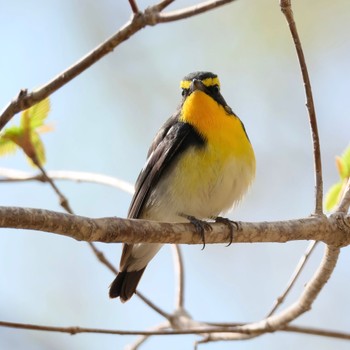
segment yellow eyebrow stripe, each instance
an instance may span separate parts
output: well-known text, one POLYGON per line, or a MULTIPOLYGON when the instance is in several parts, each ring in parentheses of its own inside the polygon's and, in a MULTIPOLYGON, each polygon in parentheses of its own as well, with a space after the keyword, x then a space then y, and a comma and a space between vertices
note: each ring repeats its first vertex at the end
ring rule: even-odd
MULTIPOLYGON (((218 85, 216 86, 220 86, 220 82, 218 78, 216 77, 214 78, 207 78, 203 80, 202 81, 203 84, 208 87, 218 85)), ((182 89, 189 89, 192 82, 193 81, 187 80, 183 80, 182 82, 181 80, 180 87, 182 89)))

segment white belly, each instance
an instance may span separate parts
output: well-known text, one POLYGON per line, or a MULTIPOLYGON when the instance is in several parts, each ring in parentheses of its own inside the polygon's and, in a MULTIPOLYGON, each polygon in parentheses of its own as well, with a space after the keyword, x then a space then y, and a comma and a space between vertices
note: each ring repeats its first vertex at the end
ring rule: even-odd
MULTIPOLYGON (((191 149, 176 163, 166 172, 150 195, 142 211, 140 218, 157 221, 172 222, 184 222, 188 221, 182 215, 189 215, 199 219, 215 218, 222 212, 226 211, 239 201, 247 190, 254 177, 255 171, 254 159, 248 162, 246 158, 236 157, 226 157, 224 163, 221 156, 214 151, 207 148, 200 157, 194 157, 191 149)), ((128 271, 139 270, 145 267, 163 245, 160 244, 135 244, 128 265, 128 271)))
POLYGON ((160 221, 173 221, 171 222, 187 221, 178 214, 190 215, 200 219, 206 219, 215 217, 231 208, 235 203, 239 202, 251 183, 254 176, 255 168, 253 162, 248 162, 243 158, 232 157, 226 160, 223 165, 222 159, 215 159, 214 155, 209 155, 209 160, 198 157, 192 157, 189 150, 187 157, 182 157, 181 161, 174 165, 160 181, 156 187, 152 192, 148 200, 141 217, 146 219, 160 221))

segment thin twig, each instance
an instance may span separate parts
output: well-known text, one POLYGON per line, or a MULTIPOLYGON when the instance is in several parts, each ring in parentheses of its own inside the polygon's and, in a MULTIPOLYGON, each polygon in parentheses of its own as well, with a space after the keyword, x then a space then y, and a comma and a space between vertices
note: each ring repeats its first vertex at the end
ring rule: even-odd
POLYGON ((183 308, 184 306, 184 267, 182 254, 180 245, 174 244, 172 246, 173 249, 174 263, 177 279, 177 289, 176 296, 175 309, 183 308))
MULTIPOLYGON (((314 328, 310 327, 292 325, 288 325, 284 328, 280 328, 281 331, 290 332, 294 332, 304 334, 315 335, 320 336, 337 338, 350 340, 350 333, 340 332, 327 329, 314 328)), ((234 329, 234 327, 245 325, 249 323, 230 323, 204 322, 201 323, 211 326, 234 329)))
POLYGON ((276 299, 272 309, 271 310, 268 314, 267 317, 268 317, 274 314, 278 307, 282 304, 298 278, 310 257, 312 253, 316 247, 318 243, 318 241, 312 241, 310 243, 302 257, 300 259, 287 285, 287 287, 283 293, 276 299))
POLYGON ((297 301, 279 314, 271 316, 258 322, 237 327, 237 332, 240 333, 244 333, 244 337, 236 333, 232 334, 210 334, 210 339, 207 341, 235 340, 240 339, 247 339, 247 335, 251 338, 267 332, 272 332, 278 330, 283 329, 291 322, 304 313, 310 310, 313 303, 331 276, 335 268, 340 252, 340 248, 326 245, 324 256, 318 269, 306 286, 303 292, 297 301))
MULTIPOLYGON (((308 73, 307 67, 300 40, 295 23, 290 0, 281 0, 280 3, 281 9, 287 20, 294 42, 297 53, 304 83, 307 101, 306 105, 308 110, 310 124, 312 133, 314 156, 314 163, 316 184, 315 209, 316 214, 323 214, 322 201, 323 194, 322 175, 322 171, 319 140, 316 115, 313 100, 311 85, 308 73)), ((317 243, 314 240, 309 246, 297 266, 289 282, 288 282, 286 290, 277 298, 273 307, 267 317, 271 316, 283 302, 302 271, 317 243)))
POLYGON ((130 38, 134 34, 147 26, 153 26, 159 23, 175 21, 181 19, 196 15, 236 0, 217 1, 213 0, 200 5, 190 7, 180 12, 165 14, 164 18, 158 9, 158 5, 162 9, 171 3, 171 1, 161 1, 157 4, 148 8, 143 12, 139 12, 117 32, 111 37, 97 47, 77 62, 45 84, 29 93, 27 89, 21 90, 17 96, 4 108, 0 115, 0 132, 15 114, 28 108, 39 102, 50 95, 69 82, 98 61, 103 57, 114 50, 119 45, 130 38))
MULTIPOLYGON (((51 177, 49 177, 44 168, 38 162, 34 160, 34 162, 41 172, 43 178, 45 182, 48 182, 58 196, 60 201, 60 205, 70 214, 74 214, 67 199, 55 184, 51 177)), ((100 262, 106 266, 113 272, 116 274, 117 272, 111 263, 105 257, 103 253, 96 247, 94 243, 90 242, 87 242, 90 247, 100 262)))
POLYGON ((35 164, 40 170, 43 176, 43 177, 49 184, 52 188, 59 198, 60 205, 61 205, 64 210, 65 210, 70 214, 74 214, 72 209, 71 208, 69 203, 68 200, 58 188, 55 184, 53 180, 48 176, 45 170, 40 163, 36 162, 35 163, 35 164))
MULTIPOLYGON (((59 197, 61 206, 70 214, 73 214, 73 212, 66 197, 63 194, 57 187, 54 182, 47 174, 44 168, 37 162, 35 162, 37 167, 39 168, 43 176, 53 189, 58 196, 59 197)), ((100 262, 110 269, 116 275, 118 272, 99 249, 92 242, 88 242, 90 247, 100 262)), ((150 307, 155 311, 164 317, 168 319, 170 318, 169 314, 164 311, 157 306, 141 293, 139 292, 135 292, 141 300, 142 300, 150 307)))
POLYGON ((298 333, 312 335, 327 337, 335 338, 339 339, 350 340, 350 333, 341 332, 328 330, 324 329, 320 329, 307 327, 303 327, 290 325, 285 328, 280 330, 282 331, 298 333))
MULTIPOLYGON (((73 335, 81 333, 88 333, 120 335, 143 335, 147 336, 158 335, 169 335, 182 334, 184 335, 189 334, 193 334, 193 331, 189 330, 176 330, 140 331, 137 330, 133 331, 123 330, 101 329, 96 328, 76 327, 61 327, 20 323, 14 322, 0 321, 0 327, 7 327, 21 329, 43 331, 54 332, 67 333, 73 335)), ((194 330, 195 333, 199 333, 201 330, 194 330)), ((210 332, 214 329, 208 329, 206 331, 210 332)))
POLYGON ((291 5, 291 0, 280 0, 280 5, 282 13, 284 14, 289 26, 296 50, 303 79, 306 96, 306 105, 308 112, 313 144, 314 165, 315 175, 315 214, 319 215, 323 215, 323 188, 322 169, 320 145, 318 132, 317 121, 313 98, 312 90, 310 80, 306 63, 301 43, 295 22, 291 5))
MULTIPOLYGON (((141 331, 114 330, 93 328, 81 327, 61 327, 42 325, 21 323, 15 322, 0 321, 0 327, 6 327, 18 329, 29 330, 54 332, 65 333, 73 335, 77 334, 86 333, 121 335, 141 335, 149 337, 155 335, 177 335, 200 334, 206 333, 209 334, 217 332, 228 333, 236 332, 236 327, 217 327, 182 330, 177 330, 167 329, 161 330, 160 326, 157 330, 141 331)), ((280 330, 287 332, 293 332, 311 335, 314 335, 326 337, 330 337, 340 339, 350 340, 350 333, 340 332, 328 330, 296 326, 288 326, 280 330)))
POLYGON ((144 302, 156 312, 168 320, 171 319, 171 315, 160 308, 155 304, 152 301, 139 291, 137 290, 135 294, 144 302))
MULTIPOLYGON (((126 346, 125 349, 126 350, 135 350, 139 349, 140 346, 148 340, 151 335, 141 335, 131 344, 126 346)), ((169 322, 165 322, 153 327, 152 327, 151 331, 165 330, 169 330, 170 325, 169 322)))
MULTIPOLYGON (((96 173, 73 171, 60 170, 58 171, 46 171, 48 178, 55 180, 69 180, 79 182, 86 182, 100 184, 116 188, 121 190, 130 194, 134 194, 134 186, 127 182, 114 177, 96 173)), ((46 177, 44 177, 42 173, 35 174, 23 171, 15 170, 14 169, 0 168, 0 182, 19 182, 34 181, 47 182, 46 177)))
MULTIPOLYGON (((350 333, 341 332, 322 329, 319 329, 307 327, 292 326, 290 325, 283 328, 279 331, 286 332, 297 333, 301 334, 328 337, 337 339, 350 340, 350 333)), ((208 331, 208 335, 202 339, 195 342, 195 346, 194 349, 197 350, 200 344, 208 343, 212 341, 217 341, 212 339, 208 331)), ((245 337, 243 333, 240 337, 248 338, 252 338, 248 335, 245 337)), ((221 340, 225 340, 230 341, 233 339, 230 338, 226 339, 218 339, 221 340)))
MULTIPOLYGON (((97 248, 95 244, 91 242, 87 242, 94 253, 98 260, 108 268, 114 275, 118 275, 118 270, 113 266, 101 251, 97 248)), ((170 315, 160 308, 155 304, 148 298, 139 291, 137 291, 136 294, 141 300, 156 312, 167 319, 169 319, 170 315)))
POLYGON ((135 14, 139 13, 139 10, 137 4, 135 0, 129 0, 129 3, 131 8, 133 12, 133 14, 135 14))
POLYGON ((244 335, 237 334, 211 334, 207 341, 234 340, 252 338, 261 334, 278 330, 283 329, 292 321, 310 309, 314 301, 317 297, 321 290, 325 285, 332 274, 335 267, 340 251, 338 247, 326 246, 324 256, 320 266, 312 278, 306 286, 304 291, 296 302, 278 315, 271 316, 259 322, 238 327, 238 331, 244 331, 244 335))
POLYGON ((113 266, 101 251, 97 248, 95 244, 91 242, 87 242, 94 253, 98 260, 99 261, 107 267, 114 275, 118 274, 118 270, 113 266))
POLYGON ((213 1, 208 1, 182 9, 164 13, 158 14, 158 22, 163 23, 170 22, 187 18, 195 15, 200 14, 213 9, 235 1, 236 0, 217 0, 213 1))
POLYGON ((114 49, 118 45, 129 38, 133 34, 144 27, 146 24, 143 17, 134 16, 131 20, 115 34, 73 65, 47 83, 32 92, 28 92, 27 90, 22 90, 14 100, 5 107, 0 117, 0 131, 6 124, 15 114, 28 108, 39 102, 53 93, 73 79, 114 49))
MULTIPOLYGON (((60 198, 60 202, 68 203, 68 201, 52 180, 53 178, 60 179, 66 179, 78 181, 86 181, 104 184, 118 188, 130 193, 133 193, 133 186, 130 184, 115 178, 98 174, 79 172, 62 171, 52 172, 46 172, 43 168, 41 174, 33 175, 23 172, 16 171, 9 169, 0 169, 0 175, 7 178, 0 181, 25 181, 34 180, 48 182, 52 187, 60 198)), ((115 275, 119 272, 109 261, 101 251, 97 248, 95 244, 91 242, 87 242, 97 258, 104 265, 115 275)), ((139 291, 137 293, 138 297, 142 300, 155 311, 167 319, 170 317, 168 313, 161 309, 139 291)), ((68 212, 72 214, 72 210, 68 204, 68 212)))
POLYGON ((172 3, 175 1, 173 0, 164 0, 162 1, 153 7, 159 12, 161 12, 163 10, 172 3))

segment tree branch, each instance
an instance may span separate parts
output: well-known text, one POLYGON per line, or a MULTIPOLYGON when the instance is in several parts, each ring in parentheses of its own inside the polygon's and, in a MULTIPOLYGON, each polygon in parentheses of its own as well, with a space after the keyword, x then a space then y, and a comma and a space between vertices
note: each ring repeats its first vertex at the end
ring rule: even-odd
POLYGON ((126 40, 132 35, 147 25, 147 23, 144 16, 134 16, 131 21, 130 21, 115 34, 69 68, 54 78, 49 82, 35 90, 29 93, 27 90, 22 90, 18 95, 2 112, 0 118, 0 131, 7 123, 15 114, 28 108, 39 102, 59 89, 110 52, 118 45, 126 40))
POLYGON ((173 0, 164 0, 162 1, 153 7, 159 12, 161 12, 163 10, 172 3, 175 1, 173 0))
POLYGON ((303 327, 290 325, 285 328, 280 330, 282 330, 282 331, 299 333, 304 334, 315 335, 319 336, 335 338, 339 339, 350 340, 350 335, 349 333, 334 331, 324 329, 320 329, 308 327, 303 327))
MULTIPOLYGON (((41 325, 27 324, 14 322, 0 321, 0 327, 8 327, 12 328, 32 330, 53 332, 68 333, 72 335, 83 333, 109 334, 120 335, 143 335, 147 336, 158 335, 192 334, 201 332, 201 330, 160 330, 142 331, 136 330, 136 331, 104 329, 93 328, 77 327, 76 326, 70 327, 61 327, 41 325)), ((208 332, 213 332, 216 330, 213 328, 211 329, 207 329, 208 332)), ((225 332, 226 328, 221 331, 225 332)))
POLYGON ((287 324, 294 320, 302 314, 311 309, 312 304, 320 292, 327 282, 334 270, 341 248, 326 246, 324 256, 321 264, 315 274, 305 288, 298 300, 292 305, 279 314, 271 316, 258 322, 236 327, 238 333, 244 333, 243 336, 240 334, 222 334, 218 333, 210 334, 201 342, 244 339, 259 335, 268 332, 279 330, 285 328, 287 324))
POLYGON ((129 0, 129 3, 132 10, 134 14, 137 14, 139 11, 137 4, 135 0, 129 0))
POLYGON ((181 16, 172 13, 161 15, 160 11, 171 3, 171 1, 162 1, 155 5, 148 8, 143 12, 135 13, 132 19, 128 22, 117 32, 111 37, 97 47, 73 65, 64 71, 47 83, 37 89, 30 92, 26 89, 21 90, 14 100, 7 105, 1 113, 0 118, 0 132, 15 114, 28 108, 39 102, 53 93, 76 77, 106 55, 111 52, 119 45, 130 38, 134 34, 147 26, 153 26, 159 23, 175 21, 181 19, 196 15, 236 0, 222 0, 220 1, 210 1, 203 4, 188 8, 183 10, 181 16))
MULTIPOLYGON (((45 331, 52 332, 67 333, 72 335, 84 333, 109 334, 116 335, 141 335, 147 337, 155 335, 171 335, 202 334, 203 332, 208 334, 220 331, 229 333, 234 331, 237 326, 227 325, 196 329, 184 330, 178 330, 166 329, 166 323, 164 326, 160 325, 149 331, 137 331, 113 330, 93 328, 81 327, 74 326, 70 327, 61 327, 31 324, 14 322, 0 321, 0 327, 5 327, 28 330, 45 331)), ((283 331, 290 332, 336 338, 346 340, 350 340, 350 333, 340 332, 322 329, 290 325, 280 330, 283 331)))
POLYGON ((41 172, 42 175, 45 182, 48 182, 51 187, 59 198, 59 202, 61 206, 64 210, 70 214, 74 214, 74 213, 70 205, 68 200, 64 195, 59 189, 51 178, 50 178, 41 164, 37 162, 33 163, 38 167, 41 172))
MULTIPOLYGON (((153 335, 149 334, 146 334, 148 335, 141 335, 131 344, 126 346, 125 350, 136 350, 145 342, 153 335)), ((169 322, 164 322, 154 327, 152 327, 150 331, 156 331, 169 330, 170 325, 169 322)))
MULTIPOLYGON (((116 188, 128 193, 133 194, 134 192, 134 186, 127 182, 114 177, 96 173, 73 171, 60 170, 58 171, 47 171, 47 176, 54 180, 67 180, 79 182, 86 182, 100 184, 116 188)), ((11 169, 4 168, 0 168, 0 182, 23 182, 32 181, 47 182, 46 178, 41 173, 35 174, 28 172, 11 169)))
POLYGON ((165 13, 159 14, 158 19, 158 23, 163 23, 170 22, 183 19, 194 16, 224 5, 236 0, 210 0, 212 1, 207 1, 196 5, 190 6, 186 8, 165 13))
MULTIPOLYGON (((192 224, 188 223, 170 223, 156 222, 134 219, 124 219, 113 217, 96 219, 80 216, 61 213, 47 210, 15 207, 0 207, 0 227, 7 228, 16 228, 36 230, 68 236, 80 241, 113 243, 168 243, 191 244, 202 244, 201 238, 192 224)), ((285 221, 253 223, 239 223, 240 228, 235 234, 233 242, 237 243, 268 242, 284 243, 288 241, 301 240, 319 240, 331 245, 340 246, 347 246, 350 242, 350 216, 342 216, 341 223, 338 215, 333 215, 328 218, 316 217, 285 221)), ((217 243, 227 244, 230 240, 230 231, 226 224, 219 223, 212 223, 212 230, 206 232, 206 243, 210 244, 217 243)))
POLYGON ((184 268, 183 259, 182 255, 181 248, 178 244, 174 244, 173 246, 172 244, 174 260, 174 265, 177 278, 177 282, 176 301, 175 305, 176 309, 183 308, 184 306, 184 268))
POLYGON ((323 188, 322 169, 321 158, 320 143, 319 139, 316 115, 313 99, 311 84, 305 59, 301 43, 295 22, 291 5, 291 0, 280 0, 280 5, 282 13, 284 14, 289 26, 294 43, 298 58, 304 84, 306 99, 306 105, 308 112, 313 144, 315 179, 315 214, 322 215, 323 213, 323 188))
POLYGON ((307 248, 305 252, 301 258, 300 259, 297 266, 294 271, 288 283, 286 288, 282 294, 277 298, 271 310, 268 314, 267 317, 268 317, 274 314, 277 309, 284 301, 286 297, 292 288, 304 268, 312 253, 319 242, 320 241, 312 241, 307 248))

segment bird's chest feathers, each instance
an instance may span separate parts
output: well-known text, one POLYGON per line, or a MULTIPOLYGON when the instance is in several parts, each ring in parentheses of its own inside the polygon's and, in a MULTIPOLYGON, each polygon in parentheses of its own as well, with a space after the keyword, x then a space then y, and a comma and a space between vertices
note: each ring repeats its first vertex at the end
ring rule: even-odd
POLYGON ((207 192, 208 194, 212 193, 215 188, 229 181, 234 181, 234 178, 239 170, 243 165, 239 160, 234 157, 230 157, 224 152, 222 152, 209 145, 205 145, 202 149, 194 148, 187 151, 179 161, 176 167, 175 173, 182 177, 178 177, 179 186, 182 187, 181 183, 185 182, 186 192, 189 194, 195 194, 198 192, 207 192))
POLYGON ((193 148, 187 151, 175 166, 172 172, 172 185, 169 189, 169 196, 177 207, 186 214, 204 218, 212 217, 230 208, 235 202, 239 201, 251 183, 253 171, 252 167, 243 159, 232 156, 228 156, 226 152, 222 152, 214 147, 207 145, 200 149, 193 148))
POLYGON ((213 151, 209 156, 215 158, 219 156, 225 156, 228 158, 233 155, 240 156, 246 154, 247 150, 251 148, 249 141, 239 118, 234 115, 227 112, 224 107, 204 93, 200 91, 196 91, 189 96, 184 103, 180 119, 182 121, 191 124, 202 137, 206 139, 213 151))
POLYGON ((203 146, 194 145, 184 150, 167 172, 158 185, 159 193, 163 194, 162 198, 157 197, 154 192, 150 199, 153 204, 157 203, 154 209, 159 211, 163 208, 167 208, 167 213, 161 213, 162 219, 166 215, 173 219, 170 214, 182 213, 200 218, 208 218, 216 216, 232 207, 234 203, 240 200, 253 180, 255 169, 255 162, 253 150, 239 118, 227 112, 224 107, 200 91, 191 94, 186 100, 183 106, 180 121, 191 124, 194 128, 205 140, 203 146))

